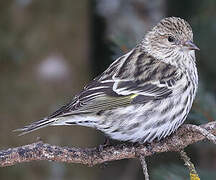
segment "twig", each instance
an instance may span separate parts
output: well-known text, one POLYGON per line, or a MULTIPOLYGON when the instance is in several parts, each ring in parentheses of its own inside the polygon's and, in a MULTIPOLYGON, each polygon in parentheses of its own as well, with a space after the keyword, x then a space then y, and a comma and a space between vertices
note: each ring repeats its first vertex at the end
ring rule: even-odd
POLYGON ((190 161, 190 158, 189 158, 184 150, 181 150, 180 153, 182 159, 184 160, 185 164, 188 168, 190 172, 190 180, 200 180, 200 179, 197 172, 196 172, 194 164, 190 161))
POLYGON ((144 177, 145 175, 145 180, 149 180, 149 177, 147 165, 145 158, 146 157, 142 155, 141 154, 139 158, 142 166, 144 177))
POLYGON ((189 125, 188 123, 187 128, 189 131, 193 131, 199 133, 204 136, 209 140, 215 144, 216 144, 216 136, 214 135, 210 132, 204 128, 203 127, 190 124, 189 125))

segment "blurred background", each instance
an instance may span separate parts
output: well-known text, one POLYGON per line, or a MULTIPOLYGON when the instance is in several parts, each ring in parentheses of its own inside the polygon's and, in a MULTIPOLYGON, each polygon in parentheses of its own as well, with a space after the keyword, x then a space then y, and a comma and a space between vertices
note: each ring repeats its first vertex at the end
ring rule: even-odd
MULTIPOLYGON (((117 57, 125 53, 137 44, 148 30, 161 19, 168 16, 178 16, 186 19, 193 27, 195 43, 200 47, 201 51, 197 52, 197 61, 200 79, 199 84, 199 91, 192 110, 187 120, 188 123, 199 124, 206 123, 216 119, 216 52, 215 48, 216 36, 216 1, 212 0, 199 1, 195 0, 99 0, 81 0, 77 1, 65 0, 9 0, 0 2, 0 119, 1 123, 0 130, 0 149, 5 149, 34 142, 38 136, 45 142, 63 146, 94 147, 104 142, 102 133, 90 128, 78 127, 49 127, 21 137, 11 131, 48 115, 67 102, 88 82, 95 76, 102 72, 117 57)), ((126 180, 144 179, 138 160, 124 160, 90 168, 77 164, 68 164, 49 162, 33 162, 0 169, 0 179, 35 180, 33 179, 64 180, 70 179, 79 180, 107 180, 111 179, 126 180)), ((189 178, 189 173, 184 164, 177 153, 163 153, 147 158, 151 180, 184 180, 189 178)), ((216 180, 216 147, 207 142, 197 143, 185 149, 194 163, 202 180, 216 180)))

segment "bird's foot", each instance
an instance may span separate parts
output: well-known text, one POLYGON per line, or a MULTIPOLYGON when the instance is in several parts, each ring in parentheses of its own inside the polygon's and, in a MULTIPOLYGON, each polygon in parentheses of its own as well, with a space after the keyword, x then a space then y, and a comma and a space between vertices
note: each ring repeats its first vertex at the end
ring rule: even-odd
POLYGON ((105 137, 104 143, 101 145, 99 145, 98 150, 100 152, 104 150, 104 148, 105 148, 111 145, 110 140, 108 137, 105 137))

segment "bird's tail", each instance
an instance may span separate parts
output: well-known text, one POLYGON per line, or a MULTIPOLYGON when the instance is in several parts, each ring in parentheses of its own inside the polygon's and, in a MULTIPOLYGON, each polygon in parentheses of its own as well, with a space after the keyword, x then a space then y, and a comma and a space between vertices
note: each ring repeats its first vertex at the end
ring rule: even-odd
POLYGON ((18 135, 20 136, 31 132, 39 129, 50 125, 56 121, 56 119, 54 118, 51 119, 45 118, 39 121, 37 121, 31 124, 19 129, 14 130, 14 132, 22 132, 18 135))

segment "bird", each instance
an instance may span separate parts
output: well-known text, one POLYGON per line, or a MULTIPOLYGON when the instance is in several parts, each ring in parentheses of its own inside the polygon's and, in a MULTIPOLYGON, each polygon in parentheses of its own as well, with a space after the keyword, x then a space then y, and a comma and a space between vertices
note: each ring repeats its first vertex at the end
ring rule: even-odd
POLYGON ((136 143, 149 143, 155 140, 159 141, 177 130, 183 123, 187 117, 194 101, 198 86, 198 74, 196 66, 195 50, 200 50, 193 41, 193 34, 192 29, 188 22, 181 18, 177 17, 168 17, 163 19, 154 26, 134 48, 122 56, 118 58, 101 74, 96 77, 89 83, 69 102, 50 115, 42 119, 20 129, 17 129, 22 135, 47 126, 68 125, 77 125, 94 128, 102 132, 107 136, 115 140, 136 143))

